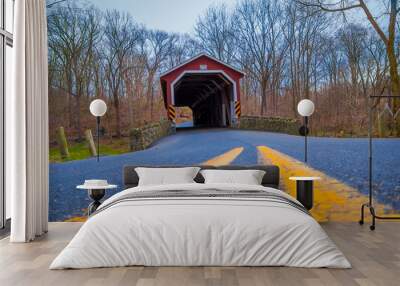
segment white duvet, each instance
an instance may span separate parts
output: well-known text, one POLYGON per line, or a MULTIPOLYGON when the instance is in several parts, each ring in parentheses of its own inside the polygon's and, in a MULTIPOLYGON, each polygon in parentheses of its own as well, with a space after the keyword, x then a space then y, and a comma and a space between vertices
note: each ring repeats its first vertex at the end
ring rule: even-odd
MULTIPOLYGON (((108 267, 135 265, 158 266, 278 266, 351 268, 350 263, 313 218, 305 213, 289 205, 257 199, 235 198, 197 198, 164 198, 121 202, 111 206, 88 219, 68 245, 51 264, 50 269, 108 267)), ((279 190, 260 186, 221 184, 182 184, 132 188, 119 193, 105 201, 100 207, 105 206, 119 197, 134 192, 173 190, 202 190, 212 188, 220 190, 263 190, 291 198, 290 196, 279 190)))

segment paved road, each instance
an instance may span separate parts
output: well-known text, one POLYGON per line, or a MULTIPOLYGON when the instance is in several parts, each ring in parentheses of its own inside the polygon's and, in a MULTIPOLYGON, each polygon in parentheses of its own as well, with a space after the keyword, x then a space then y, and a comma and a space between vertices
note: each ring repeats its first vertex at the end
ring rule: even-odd
MULTIPOLYGON (((231 164, 257 164, 257 153, 256 146, 265 145, 300 160, 303 159, 303 137, 274 133, 221 129, 204 130, 188 130, 179 132, 175 135, 164 138, 152 147, 143 151, 114 156, 102 157, 99 163, 92 159, 50 165, 50 221, 64 220, 71 216, 81 216, 85 207, 91 202, 84 191, 75 190, 75 186, 90 178, 104 178, 115 184, 122 185, 121 171, 125 164, 197 164, 203 162, 237 147, 244 147, 243 151, 231 164)), ((367 139, 309 138, 309 164, 333 177, 337 178, 358 189, 363 193, 367 193, 367 139)), ((376 188, 380 190, 377 195, 379 201, 400 210, 400 139, 379 139, 374 142, 375 162, 375 176, 376 188)))

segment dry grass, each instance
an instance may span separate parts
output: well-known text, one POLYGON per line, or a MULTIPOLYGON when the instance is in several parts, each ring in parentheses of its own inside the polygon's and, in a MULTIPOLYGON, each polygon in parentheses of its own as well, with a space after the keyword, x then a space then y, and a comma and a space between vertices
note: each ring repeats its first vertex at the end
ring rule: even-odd
MULTIPOLYGON (((50 147, 50 163, 62 162, 87 159, 92 157, 90 153, 86 142, 74 142, 69 145, 69 149, 70 157, 66 159, 61 158, 58 146, 55 145, 50 147)), ((129 137, 124 137, 117 139, 102 139, 100 143, 100 156, 109 155, 116 155, 126 153, 130 151, 129 146, 129 137)))

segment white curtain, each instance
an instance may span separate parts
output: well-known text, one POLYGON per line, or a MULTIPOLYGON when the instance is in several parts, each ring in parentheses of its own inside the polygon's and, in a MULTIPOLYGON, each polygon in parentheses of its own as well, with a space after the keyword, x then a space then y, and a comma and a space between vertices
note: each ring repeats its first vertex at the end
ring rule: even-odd
POLYGON ((6 185, 11 191, 11 233, 10 242, 26 242, 30 241, 46 232, 48 228, 48 75, 47 42, 47 29, 45 0, 19 0, 15 2, 14 49, 13 92, 10 98, 6 98, 6 185))

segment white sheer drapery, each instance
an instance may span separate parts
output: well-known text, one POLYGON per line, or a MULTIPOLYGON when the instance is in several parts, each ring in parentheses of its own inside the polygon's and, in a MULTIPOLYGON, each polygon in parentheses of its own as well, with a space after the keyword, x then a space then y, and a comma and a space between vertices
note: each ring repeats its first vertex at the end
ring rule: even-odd
POLYGON ((45 0, 19 0, 15 2, 14 48, 13 91, 11 97, 6 99, 6 187, 11 188, 11 233, 10 242, 28 242, 48 231, 48 225, 48 70, 47 47, 47 28, 45 0))

